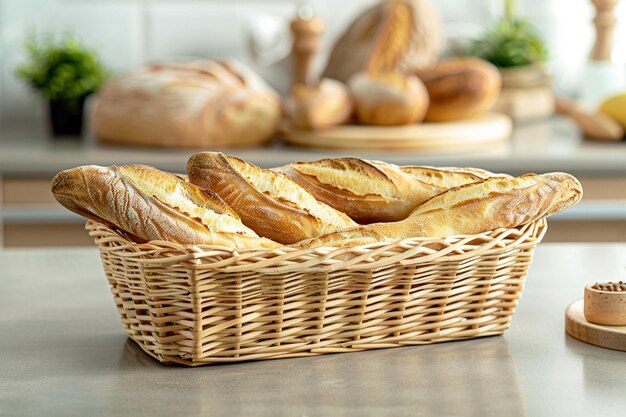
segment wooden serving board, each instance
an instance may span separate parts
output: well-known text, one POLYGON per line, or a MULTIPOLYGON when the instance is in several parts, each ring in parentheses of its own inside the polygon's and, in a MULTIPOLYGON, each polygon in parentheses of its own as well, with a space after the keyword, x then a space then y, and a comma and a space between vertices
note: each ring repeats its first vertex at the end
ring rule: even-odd
POLYGON ((587 343, 615 350, 626 351, 626 326, 612 326, 600 325, 588 322, 585 318, 583 299, 571 303, 567 308, 566 313, 566 332, 573 337, 587 343))
POLYGON ((512 121, 508 116, 497 113, 489 113, 485 115, 475 118, 442 123, 427 123, 392 127, 353 125, 338 126, 322 131, 311 131, 286 128, 284 134, 285 142, 300 146, 343 149, 372 150, 376 149, 393 150, 421 150, 425 151, 459 149, 495 143, 507 140, 512 132, 512 121))

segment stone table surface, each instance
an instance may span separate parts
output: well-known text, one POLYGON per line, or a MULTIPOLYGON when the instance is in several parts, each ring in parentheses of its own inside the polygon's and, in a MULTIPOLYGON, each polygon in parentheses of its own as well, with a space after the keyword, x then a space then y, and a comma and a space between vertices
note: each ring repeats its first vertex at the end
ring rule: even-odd
POLYGON ((522 298, 511 327, 504 335, 467 341, 312 357, 187 368, 160 365, 127 339, 118 320, 96 249, 11 249, 0 251, 0 416, 210 416, 536 416, 626 416, 626 353, 588 345, 564 334, 564 313, 568 304, 582 297, 584 284, 600 280, 625 280, 626 244, 541 244, 537 249, 522 298))

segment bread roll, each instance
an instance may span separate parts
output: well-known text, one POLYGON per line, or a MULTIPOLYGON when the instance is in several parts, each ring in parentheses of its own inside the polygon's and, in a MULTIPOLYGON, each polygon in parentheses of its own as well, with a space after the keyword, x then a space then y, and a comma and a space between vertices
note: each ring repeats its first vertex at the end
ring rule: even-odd
POLYGON ((346 85, 338 81, 330 79, 322 79, 319 84, 312 86, 301 84, 295 85, 285 101, 285 111, 287 115, 292 121, 295 127, 302 129, 307 129, 318 130, 345 123, 351 118, 353 110, 352 98, 346 85))
POLYGON ((100 89, 92 119, 92 124, 95 136, 101 140, 112 143, 171 147, 202 147, 252 145, 267 141, 275 134, 281 114, 279 98, 262 79, 244 67, 233 62, 204 60, 182 63, 168 63, 156 64, 132 73, 113 78, 100 89))
POLYGON ((436 122, 454 120, 481 115, 493 107, 499 95, 501 84, 500 73, 497 68, 488 62, 477 58, 456 58, 442 61, 433 67, 416 71, 415 73, 423 82, 428 92, 430 104, 424 120, 436 122))
POLYGON ((432 197, 450 188, 481 180, 480 176, 474 173, 413 166, 402 167, 378 161, 369 161, 356 158, 338 158, 336 159, 324 159, 312 162, 297 162, 273 170, 283 173, 308 191, 318 200, 345 213, 355 221, 362 224, 377 222, 396 221, 406 218, 415 207, 432 197))
POLYGON ((570 175, 562 173, 553 173, 544 175, 528 174, 517 178, 497 177, 451 189, 429 200, 415 209, 406 220, 396 222, 372 224, 329 234, 298 243, 297 248, 308 248, 328 246, 350 246, 389 241, 395 241, 413 237, 442 238, 447 236, 476 234, 495 229, 516 227, 560 211, 578 202, 582 197, 582 188, 579 182, 570 175))
POLYGON ((163 240, 186 244, 202 244, 232 247, 249 247, 268 248, 280 246, 276 243, 262 238, 242 224, 237 214, 216 195, 191 184, 172 174, 166 173, 144 165, 127 165, 118 167, 83 166, 64 171, 56 175, 52 183, 52 191, 57 201, 70 210, 85 217, 105 224, 114 226, 146 241, 155 240, 163 240))
POLYGON ((444 39, 441 26, 441 19, 436 9, 430 0, 386 0, 378 3, 365 11, 352 22, 333 47, 323 76, 345 82, 356 73, 365 70, 378 72, 385 71, 397 71, 410 74, 418 69, 434 65, 444 39))
POLYGON ((349 87, 354 99, 357 117, 360 122, 367 125, 382 125, 386 126, 416 123, 422 121, 428 108, 429 102, 428 94, 422 82, 416 76, 405 76, 398 73, 371 73, 362 72, 354 75, 348 82, 349 87))
POLYGON ((192 156, 188 162, 187 169, 189 180, 200 187, 214 191, 241 216, 242 222, 260 235, 281 243, 290 244, 326 233, 352 227, 356 225, 348 216, 317 200, 306 190, 282 174, 265 170, 234 157, 212 152, 201 152, 192 156))

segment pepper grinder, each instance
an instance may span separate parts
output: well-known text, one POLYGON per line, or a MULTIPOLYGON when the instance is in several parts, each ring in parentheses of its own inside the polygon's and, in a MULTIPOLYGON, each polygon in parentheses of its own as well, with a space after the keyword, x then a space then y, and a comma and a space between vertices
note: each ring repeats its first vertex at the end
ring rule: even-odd
POLYGON ((613 53, 614 43, 614 34, 617 21, 615 14, 615 8, 619 0, 590 0, 597 12, 593 21, 596 34, 595 42, 591 51, 589 60, 585 69, 582 82, 581 101, 589 108, 597 108, 600 103, 609 96, 622 91, 625 85, 624 75, 624 67, 614 61, 613 53))
POLYGON ((300 84, 311 85, 317 84, 311 70, 314 59, 320 47, 321 36, 324 30, 324 23, 320 18, 316 17, 312 7, 307 5, 304 5, 299 8, 295 19, 291 22, 290 27, 293 38, 292 55, 294 71, 292 85, 300 84))
POLYGON ((596 33, 596 39, 589 58, 594 61, 611 61, 614 41, 613 42, 615 27, 618 21, 614 13, 615 7, 619 0, 590 0, 596 9, 596 15, 593 21, 596 33))

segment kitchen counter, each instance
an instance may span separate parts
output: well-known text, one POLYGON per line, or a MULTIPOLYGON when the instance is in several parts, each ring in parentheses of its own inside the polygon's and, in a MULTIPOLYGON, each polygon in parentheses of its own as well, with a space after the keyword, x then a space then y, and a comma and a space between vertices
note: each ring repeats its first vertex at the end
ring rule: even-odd
MULTIPOLYGON (((510 141, 469 150, 451 150, 432 152, 394 151, 338 151, 292 147, 277 143, 267 147, 222 150, 264 167, 280 166, 297 160, 311 160, 332 156, 357 156, 372 159, 379 159, 403 165, 412 164, 443 166, 468 166, 479 167, 496 172, 505 172, 513 174, 532 172, 567 171, 575 175, 626 175, 626 142, 610 143, 584 141, 573 124, 566 119, 554 119, 543 122, 517 126, 510 141)), ((0 174, 18 176, 31 176, 52 175, 63 169, 86 164, 108 165, 134 163, 148 164, 164 170, 179 172, 184 171, 188 157, 197 150, 180 150, 109 146, 95 143, 93 138, 87 138, 82 142, 75 140, 53 140, 47 137, 41 126, 16 125, 0 127, 0 174)))
POLYGON ((0 250, 0 416, 140 416, 175 415, 250 416, 254 415, 293 416, 548 416, 623 416, 626 405, 626 353, 587 345, 564 334, 564 314, 567 304, 582 297, 584 285, 597 280, 623 280, 625 276, 626 244, 543 244, 537 249, 524 292, 510 330, 501 336, 459 342, 303 358, 188 368, 160 365, 127 339, 123 333, 95 249, 0 250))

